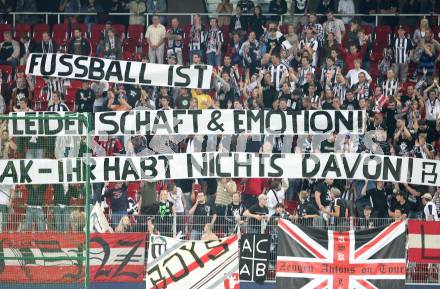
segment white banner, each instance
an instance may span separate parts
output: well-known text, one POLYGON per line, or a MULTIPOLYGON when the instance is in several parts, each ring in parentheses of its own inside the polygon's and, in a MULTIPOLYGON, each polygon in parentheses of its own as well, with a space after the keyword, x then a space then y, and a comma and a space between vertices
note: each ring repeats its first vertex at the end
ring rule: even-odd
MULTIPOLYGON (((334 132, 342 133, 361 134, 365 132, 366 115, 364 111, 332 110, 290 111, 286 112, 263 110, 208 110, 149 110, 122 112, 100 112, 95 114, 94 129, 93 135, 133 135, 138 134, 167 135, 174 134, 187 135, 194 134, 205 135, 224 134, 228 135, 235 134, 271 134, 275 135, 322 134, 334 132)), ((58 112, 42 112, 40 113, 11 113, 9 121, 9 131, 12 136, 26 136, 83 135, 87 134, 86 124, 87 118, 86 114, 81 114, 58 112)))
POLYGON ((212 70, 212 66, 206 65, 193 65, 189 66, 158 64, 106 59, 94 57, 67 54, 39 53, 32 53, 29 57, 26 66, 26 74, 49 77, 55 77, 86 80, 93 81, 102 81, 118 83, 172 87, 180 87, 204 89, 210 89, 212 70))
MULTIPOLYGON (((379 155, 350 153, 346 154, 333 153, 319 154, 266 154, 244 153, 192 153, 188 154, 155 155, 143 157, 99 157, 91 158, 91 170, 90 179, 91 183, 100 182, 153 180, 216 178, 323 178, 368 180, 381 180, 419 185, 440 186, 440 161, 432 160, 379 155)), ((64 159, 40 159, 0 160, 0 184, 43 184, 73 182, 85 182, 86 178, 87 159, 75 158, 64 159)))
POLYGON ((146 289, 162 288, 173 289, 199 288, 222 289, 239 289, 239 256, 238 240, 236 236, 220 239, 217 241, 187 241, 161 236, 154 235, 150 236, 147 264, 146 289))
POLYGON ((113 233, 113 229, 110 226, 105 216, 102 208, 100 204, 96 203, 94 206, 90 216, 90 230, 93 234, 95 232, 102 233, 106 233, 108 232, 113 233))

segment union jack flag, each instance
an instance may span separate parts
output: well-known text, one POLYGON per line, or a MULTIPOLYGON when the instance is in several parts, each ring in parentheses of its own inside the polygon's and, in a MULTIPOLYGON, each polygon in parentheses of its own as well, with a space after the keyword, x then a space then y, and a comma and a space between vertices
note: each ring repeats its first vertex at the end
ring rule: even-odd
POLYGON ((398 289, 404 288, 406 267, 405 260, 405 221, 394 222, 388 226, 366 230, 341 232, 328 230, 323 230, 293 224, 287 220, 279 219, 279 238, 276 269, 276 283, 278 289, 294 288, 299 289, 398 289))

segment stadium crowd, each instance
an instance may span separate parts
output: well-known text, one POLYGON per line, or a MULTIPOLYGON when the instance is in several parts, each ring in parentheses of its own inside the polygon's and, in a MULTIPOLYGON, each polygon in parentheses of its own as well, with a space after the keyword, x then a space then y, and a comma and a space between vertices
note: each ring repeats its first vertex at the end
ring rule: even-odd
MULTIPOLYGON (((321 1, 326 17, 318 17, 312 13, 302 17, 286 17, 288 23, 279 23, 280 17, 265 17, 260 6, 246 0, 233 7, 226 0, 219 4, 219 12, 234 11, 235 15, 207 19, 195 14, 193 24, 181 27, 178 18, 153 16, 146 27, 142 16, 130 16, 128 27, 108 21, 103 25, 94 24, 97 19, 88 16, 83 19, 85 26, 68 19, 68 24, 41 30, 19 34, 17 28, 3 32, 0 48, 1 77, 0 112, 55 111, 93 112, 162 109, 206 109, 210 108, 268 110, 366 110, 368 115, 367 129, 373 142, 368 144, 363 137, 332 134, 317 139, 310 136, 286 137, 248 136, 245 152, 366 152, 438 160, 440 156, 440 92, 438 68, 440 57, 438 26, 433 26, 429 18, 423 18, 413 27, 398 24, 397 17, 388 19, 374 28, 370 18, 335 17, 331 9, 340 9, 342 2, 349 8, 349 0, 339 1, 339 7, 329 5, 335 1, 321 1), (209 64, 214 66, 212 90, 139 86, 37 77, 24 74, 23 66, 31 52, 56 52, 170 64, 209 64), (66 30, 61 39, 55 27, 66 30)), ((211 233, 216 230, 216 218, 223 218, 234 231, 234 224, 248 220, 248 230, 261 231, 260 222, 282 217, 297 220, 315 219, 332 225, 332 217, 343 219, 351 215, 366 220, 370 218, 424 218, 437 220, 440 206, 440 187, 418 186, 370 181, 353 181, 302 179, 230 179, 178 180, 167 182, 93 184, 92 203, 107 200, 112 225, 122 231, 134 221, 124 217, 136 210, 142 215, 159 215, 154 220, 158 231, 167 231, 171 216, 191 215, 208 217, 209 221, 196 222, 192 229, 192 237, 199 239, 204 231, 211 233)), ((64 137, 9 137, 5 117, 1 129, 1 158, 59 158, 81 155, 88 152, 110 156, 170 152, 194 152, 199 146, 201 150, 238 151, 237 136, 231 136, 231 146, 224 146, 224 136, 217 136, 212 147, 206 137, 188 136, 177 141, 170 135, 153 144, 151 136, 116 137, 112 136, 94 138, 93 147, 87 149, 84 138, 64 137)), ((56 230, 68 231, 74 204, 84 206, 84 186, 80 184, 48 186, 30 185, 17 188, 0 184, 0 206, 3 228, 7 225, 8 213, 19 201, 26 206, 22 230, 29 230, 34 222, 39 230, 44 229, 46 205, 53 205, 55 215, 68 217, 55 217, 56 230)), ((164 13, 161 8, 148 6, 153 2, 157 5, 163 1, 130 1, 125 8, 164 13)), ((380 1, 380 11, 398 11, 396 1, 380 1)), ((269 12, 286 13, 281 1, 272 1, 269 12)), ((295 1, 294 12, 302 13, 299 3, 308 1, 295 1)), ((66 10, 77 2, 64 0, 66 10)), ((417 5, 418 1, 402 1, 411 5, 417 5)), ((360 4, 365 6, 377 1, 365 1, 360 4)))

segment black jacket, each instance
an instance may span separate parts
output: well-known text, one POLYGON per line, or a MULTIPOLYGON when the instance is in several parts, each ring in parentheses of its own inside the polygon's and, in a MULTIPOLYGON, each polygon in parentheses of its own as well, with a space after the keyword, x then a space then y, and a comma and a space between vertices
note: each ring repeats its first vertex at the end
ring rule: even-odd
MULTIPOLYGON (((81 53, 79 54, 87 56, 90 54, 91 50, 90 44, 88 40, 84 38, 81 38, 81 53)), ((74 54, 74 43, 75 39, 73 38, 71 39, 70 40, 68 46, 68 53, 70 54, 74 54)))

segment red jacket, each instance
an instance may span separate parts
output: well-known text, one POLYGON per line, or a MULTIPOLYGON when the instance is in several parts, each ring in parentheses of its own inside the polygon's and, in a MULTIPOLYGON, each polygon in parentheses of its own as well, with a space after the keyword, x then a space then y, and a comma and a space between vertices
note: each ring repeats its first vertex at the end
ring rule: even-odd
POLYGON ((245 189, 243 193, 244 194, 248 195, 257 196, 263 193, 265 187, 266 179, 262 178, 248 178, 246 182, 245 189))
POLYGON ((342 44, 339 44, 339 53, 345 64, 345 69, 347 72, 352 69, 354 68, 354 62, 357 58, 362 60, 367 50, 367 45, 365 44, 361 47, 361 51, 355 54, 346 51, 342 44))

